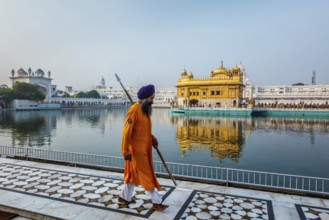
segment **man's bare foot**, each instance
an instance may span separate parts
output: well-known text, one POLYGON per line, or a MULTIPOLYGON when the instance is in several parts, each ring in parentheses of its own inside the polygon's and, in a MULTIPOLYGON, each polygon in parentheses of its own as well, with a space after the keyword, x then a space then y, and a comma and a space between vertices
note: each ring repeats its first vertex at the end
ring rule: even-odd
POLYGON ((153 210, 158 211, 163 211, 169 207, 168 205, 160 204, 154 204, 153 202, 153 210))
POLYGON ((119 204, 125 204, 136 203, 136 201, 133 197, 131 200, 132 201, 128 201, 119 196, 118 199, 119 204))

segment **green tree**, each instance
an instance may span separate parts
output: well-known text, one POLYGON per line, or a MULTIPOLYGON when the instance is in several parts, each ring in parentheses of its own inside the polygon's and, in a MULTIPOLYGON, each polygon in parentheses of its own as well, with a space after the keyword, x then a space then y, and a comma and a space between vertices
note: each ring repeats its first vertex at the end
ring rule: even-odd
POLYGON ((75 97, 78 98, 100 98, 100 94, 95 90, 90 90, 92 91, 85 92, 81 92, 77 93, 75 97))
POLYGON ((300 82, 299 83, 295 83, 291 85, 293 86, 304 86, 305 84, 300 82))
POLYGON ((37 85, 26 83, 15 83, 12 90, 14 94, 14 99, 21 99, 30 100, 41 101, 45 99, 45 95, 41 92, 41 87, 37 85))
POLYGON ((100 98, 100 94, 95 90, 92 90, 88 92, 87 93, 88 98, 100 98))
POLYGON ((2 100, 4 104, 4 107, 6 107, 11 101, 15 99, 14 96, 14 91, 13 93, 12 89, 8 88, 0 88, 0 100, 2 100))
POLYGON ((80 92, 78 93, 77 93, 75 97, 78 98, 87 98, 87 94, 84 92, 80 92))

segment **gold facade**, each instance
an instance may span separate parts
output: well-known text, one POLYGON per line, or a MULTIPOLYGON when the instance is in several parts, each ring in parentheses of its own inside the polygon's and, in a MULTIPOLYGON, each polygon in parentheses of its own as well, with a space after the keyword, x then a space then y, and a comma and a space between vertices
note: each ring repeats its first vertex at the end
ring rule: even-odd
POLYGON ((238 102, 242 99, 243 87, 243 72, 240 67, 236 66, 231 69, 226 69, 223 65, 222 61, 219 68, 210 72, 210 78, 194 78, 192 71, 188 74, 186 70, 184 69, 181 74, 181 78, 177 81, 177 87, 178 107, 238 107, 238 102))

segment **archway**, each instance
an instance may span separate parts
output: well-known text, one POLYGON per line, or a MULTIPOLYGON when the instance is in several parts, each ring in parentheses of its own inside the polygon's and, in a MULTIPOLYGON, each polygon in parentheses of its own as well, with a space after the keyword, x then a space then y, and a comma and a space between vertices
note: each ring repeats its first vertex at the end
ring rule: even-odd
POLYGON ((197 107, 198 105, 199 100, 195 99, 191 99, 193 100, 190 100, 189 105, 191 107, 197 107))

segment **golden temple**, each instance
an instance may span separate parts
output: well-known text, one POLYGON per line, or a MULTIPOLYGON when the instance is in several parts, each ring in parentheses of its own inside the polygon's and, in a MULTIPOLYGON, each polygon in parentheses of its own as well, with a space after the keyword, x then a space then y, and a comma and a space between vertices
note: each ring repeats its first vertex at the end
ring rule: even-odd
POLYGON ((194 78, 192 71, 188 74, 185 68, 181 73, 181 77, 177 83, 177 103, 178 107, 218 107, 227 108, 238 107, 239 103, 242 98, 243 88, 243 80, 244 74, 240 66, 236 66, 231 69, 226 69, 223 64, 222 60, 220 67, 210 72, 210 78, 194 78))

